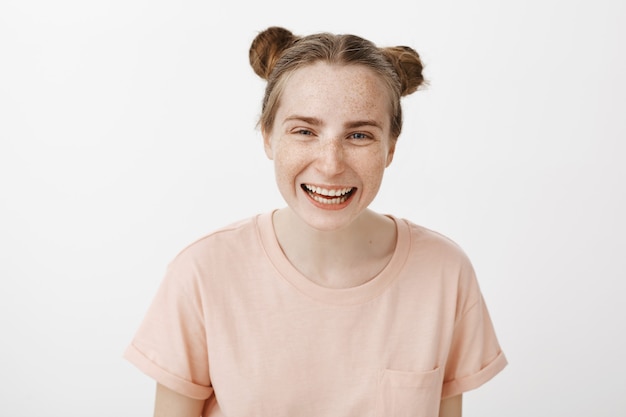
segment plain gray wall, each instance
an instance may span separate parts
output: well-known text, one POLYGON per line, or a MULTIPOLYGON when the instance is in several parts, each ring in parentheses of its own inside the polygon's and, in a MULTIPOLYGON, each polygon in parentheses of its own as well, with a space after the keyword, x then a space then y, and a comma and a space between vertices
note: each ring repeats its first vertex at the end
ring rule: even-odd
POLYGON ((466 416, 613 416, 626 414, 624 317, 625 235, 626 46, 626 3, 619 1, 380 1, 339 2, 323 0, 305 5, 286 1, 240 2, 116 0, 96 1, 25 1, 0 2, 0 415, 13 417, 52 416, 151 416, 154 382, 120 358, 147 308, 169 260, 190 241, 232 221, 283 205, 274 183, 272 165, 263 154, 260 135, 255 127, 264 86, 247 64, 248 47, 257 32, 271 25, 283 25, 300 35, 325 30, 360 34, 383 46, 407 44, 421 52, 430 87, 404 100, 406 126, 374 207, 442 232, 458 242, 472 259, 510 366, 493 380, 465 396, 466 416))

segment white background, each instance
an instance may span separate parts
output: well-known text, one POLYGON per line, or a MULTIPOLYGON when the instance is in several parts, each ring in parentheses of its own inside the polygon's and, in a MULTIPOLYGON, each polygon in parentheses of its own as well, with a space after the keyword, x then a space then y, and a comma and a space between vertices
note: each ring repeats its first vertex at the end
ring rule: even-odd
POLYGON ((464 1, 292 1, 238 2, 118 0, 88 1, 1 0, 0 7, 0 413, 1 417, 151 416, 154 382, 121 358, 160 281, 167 262, 185 245, 219 226, 284 204, 275 188, 272 164, 265 158, 256 125, 264 85, 247 64, 248 47, 257 32, 271 25, 282 25, 301 35, 321 31, 357 33, 383 46, 406 44, 418 49, 425 62, 429 88, 404 100, 406 123, 396 156, 373 207, 438 230, 459 242, 473 260, 502 345, 511 365, 484 386, 465 395, 465 416, 626 416, 625 306, 626 236, 625 146, 626 134, 626 3, 621 1, 494 0, 464 1))

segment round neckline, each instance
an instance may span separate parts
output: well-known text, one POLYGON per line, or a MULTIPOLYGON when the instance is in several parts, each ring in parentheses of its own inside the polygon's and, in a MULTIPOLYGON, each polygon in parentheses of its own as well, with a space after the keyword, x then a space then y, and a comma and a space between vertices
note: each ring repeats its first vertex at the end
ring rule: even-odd
POLYGON ((346 288, 331 288, 322 286, 310 280, 294 267, 285 255, 280 246, 274 230, 272 218, 274 211, 257 215, 257 227, 262 245, 269 259, 282 277, 302 293, 320 302, 337 305, 346 305, 364 303, 378 296, 399 274, 407 258, 410 249, 409 228, 405 222, 391 215, 387 215, 396 225, 397 235, 395 249, 387 265, 373 278, 358 286, 346 288))

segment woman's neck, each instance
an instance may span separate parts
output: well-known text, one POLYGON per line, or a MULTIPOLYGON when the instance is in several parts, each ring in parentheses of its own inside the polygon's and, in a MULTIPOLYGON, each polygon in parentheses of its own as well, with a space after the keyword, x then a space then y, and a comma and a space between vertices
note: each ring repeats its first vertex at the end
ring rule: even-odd
POLYGON ((320 285, 333 288, 346 288, 360 285, 374 278, 385 266, 389 261, 395 248, 396 238, 396 227, 392 219, 369 210, 365 212, 349 226, 336 231, 320 231, 309 226, 293 212, 288 207, 274 213, 274 229, 279 243, 286 257, 307 278, 320 285))

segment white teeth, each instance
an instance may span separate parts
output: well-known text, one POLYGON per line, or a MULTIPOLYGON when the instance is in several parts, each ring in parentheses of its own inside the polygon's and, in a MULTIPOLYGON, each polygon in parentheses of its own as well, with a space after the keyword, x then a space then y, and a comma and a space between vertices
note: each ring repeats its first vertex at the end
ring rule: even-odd
POLYGON ((338 204, 342 203, 346 201, 348 197, 346 196, 339 197, 330 199, 329 198, 325 198, 315 195, 311 195, 312 198, 319 203, 324 204, 338 204))
POLYGON ((305 187, 309 193, 312 198, 319 203, 324 204, 339 204, 344 202, 348 199, 349 195, 348 194, 354 189, 351 187, 341 189, 335 189, 329 190, 311 185, 305 184, 305 187))
POLYGON ((343 196, 350 192, 354 188, 350 187, 341 189, 335 189, 329 190, 322 188, 306 184, 305 186, 307 189, 309 191, 316 194, 329 197, 343 196))

